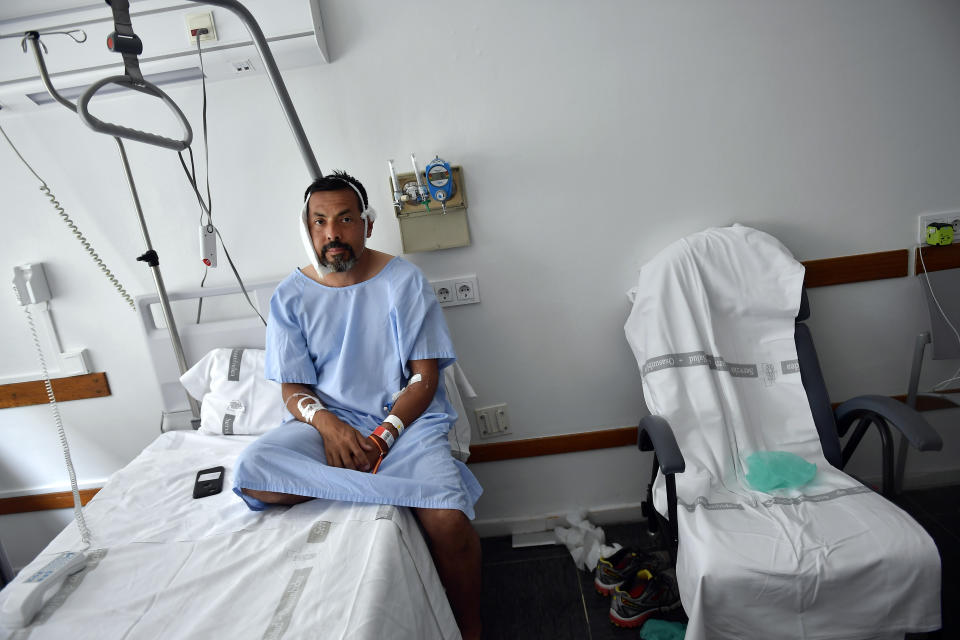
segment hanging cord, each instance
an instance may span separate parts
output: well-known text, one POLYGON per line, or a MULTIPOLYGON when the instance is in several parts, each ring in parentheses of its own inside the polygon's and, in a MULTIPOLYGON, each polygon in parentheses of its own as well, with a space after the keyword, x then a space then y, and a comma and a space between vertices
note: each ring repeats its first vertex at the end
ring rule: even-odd
POLYGON ((96 264, 130 306, 131 310, 135 311, 135 305, 132 297, 102 260, 98 254, 92 247, 90 243, 61 205, 50 189, 47 184, 25 159, 17 149, 0 125, 0 132, 21 161, 37 179, 42 184, 39 188, 50 201, 52 205, 83 247, 92 258, 96 264))
POLYGON ((46 391, 53 414, 70 481, 74 504, 74 515, 85 549, 90 547, 91 535, 86 524, 82 508, 78 485, 67 438, 52 386, 39 338, 29 306, 23 302, 18 289, 14 286, 14 294, 24 310, 40 364, 46 391))
MULTIPOLYGON (((194 185, 196 173, 192 148, 188 147, 187 149, 190 159, 190 168, 188 169, 181 153, 177 155, 189 181, 194 185)), ((193 190, 197 197, 201 210, 199 221, 199 225, 204 225, 203 218, 206 213, 207 218, 207 224, 212 225, 212 215, 209 208, 203 200, 198 190, 193 190)), ((203 304, 203 299, 202 295, 198 300, 197 312, 195 324, 200 324, 203 304)), ((209 273, 209 267, 204 265, 204 274, 199 287, 203 288, 207 277, 209 273)), ((206 135, 204 130, 204 137, 206 135)))
POLYGON ((209 174, 209 158, 208 137, 207 114, 207 93, 205 81, 205 74, 200 43, 200 32, 196 36, 198 57, 201 71, 202 95, 202 130, 205 158, 205 176, 207 199, 207 207, 208 221, 212 221, 212 201, 209 174))
MULTIPOLYGON (((212 226, 212 200, 209 175, 209 158, 207 112, 207 94, 205 80, 205 73, 200 42, 200 33, 196 33, 197 50, 201 73, 202 91, 202 132, 205 158, 205 176, 207 199, 206 211, 208 220, 208 224, 212 226)), ((198 299, 196 324, 200 324, 204 298, 202 296, 198 299)), ((205 265, 203 277, 199 287, 202 289, 209 274, 209 267, 205 265)), ((191 149, 191 169, 194 169, 192 153, 191 149)), ((192 175, 196 176, 195 170, 192 175)))
MULTIPOLYGON (((205 156, 207 201, 205 202, 197 184, 196 170, 192 148, 187 148, 190 159, 190 168, 188 168, 181 151, 178 154, 178 158, 186 176, 196 196, 201 209, 201 222, 204 214, 206 214, 207 224, 212 225, 212 203, 209 179, 209 153, 207 139, 207 98, 201 49, 200 48, 199 34, 197 34, 197 48, 200 61, 203 95, 202 122, 205 156)), ((266 327, 267 322, 251 300, 240 275, 231 258, 226 245, 219 230, 213 227, 248 305, 253 309, 266 327)), ((196 323, 199 324, 201 315, 203 298, 201 298, 198 307, 196 323)), ((208 269, 206 269, 201 284, 202 288, 207 276, 208 269)))
POLYGON ((220 240, 223 249, 231 268, 236 276, 244 296, 249 304, 254 310, 260 318, 264 326, 267 326, 267 322, 252 303, 248 293, 243 283, 231 258, 228 250, 219 231, 219 229, 215 228, 215 232, 220 240))
MULTIPOLYGON (((924 262, 923 253, 923 247, 921 246, 918 251, 923 272, 931 295, 941 315, 954 334, 957 340, 960 344, 960 333, 950 320, 944 311, 933 291, 932 285, 924 262)), ((945 385, 960 379, 960 367, 950 377, 936 384, 931 390, 938 391, 945 385)))

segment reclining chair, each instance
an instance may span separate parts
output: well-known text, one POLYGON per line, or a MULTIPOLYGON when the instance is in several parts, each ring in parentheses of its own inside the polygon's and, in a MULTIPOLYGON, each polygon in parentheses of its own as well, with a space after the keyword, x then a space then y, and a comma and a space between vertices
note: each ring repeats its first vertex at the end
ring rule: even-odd
POLYGON ((656 511, 666 517, 676 552, 678 587, 688 617, 687 640, 762 640, 902 638, 906 632, 928 632, 940 627, 940 558, 933 540, 912 518, 877 493, 840 471, 871 424, 877 427, 882 438, 884 491, 892 491, 893 449, 890 427, 898 428, 918 449, 939 449, 942 441, 920 415, 890 398, 864 395, 831 409, 808 328, 802 323, 809 311, 803 291, 804 269, 777 240, 762 232, 738 225, 705 231, 672 244, 642 268, 625 332, 640 366, 645 400, 651 414, 641 421, 639 446, 655 452, 652 500, 656 511), (761 452, 788 452, 816 465, 816 474, 808 484, 764 491, 753 490, 747 481, 749 455, 761 452), (855 422, 856 426, 843 450, 839 440, 855 422))

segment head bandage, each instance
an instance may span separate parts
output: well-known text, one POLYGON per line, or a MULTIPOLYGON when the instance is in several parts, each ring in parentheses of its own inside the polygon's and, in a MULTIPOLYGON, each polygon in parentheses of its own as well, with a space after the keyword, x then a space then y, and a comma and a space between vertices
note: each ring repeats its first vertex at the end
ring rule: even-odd
MULTIPOLYGON (((310 233, 310 226, 308 206, 311 193, 305 200, 300 215, 300 234, 303 245, 311 264, 313 265, 321 279, 334 270, 330 267, 322 266, 310 233)), ((365 250, 365 242, 369 225, 376 220, 376 211, 368 205, 361 212, 360 216, 364 223, 364 246, 361 251, 365 250)), ((359 190, 353 183, 335 176, 328 176, 338 180, 350 188, 357 194, 359 201, 363 207, 364 199, 359 190)))

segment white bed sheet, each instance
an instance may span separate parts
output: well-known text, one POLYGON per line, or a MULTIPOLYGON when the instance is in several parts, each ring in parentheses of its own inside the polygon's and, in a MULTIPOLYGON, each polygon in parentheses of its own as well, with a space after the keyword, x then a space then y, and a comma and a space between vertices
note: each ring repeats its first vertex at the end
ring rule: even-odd
MULTIPOLYGON (((93 537, 87 567, 64 583, 28 628, 17 631, 0 628, 0 638, 41 640, 67 638, 104 640, 108 639, 315 638, 457 638, 461 637, 421 532, 410 510, 386 505, 362 505, 316 499, 293 507, 252 512, 231 492, 233 460, 254 437, 209 435, 176 430, 162 435, 128 465, 116 473, 84 510, 93 537), (197 470, 224 465, 224 491, 216 496, 193 500, 192 491, 197 470)), ((70 524, 18 577, 28 576, 61 551, 83 548, 75 522, 70 524)))

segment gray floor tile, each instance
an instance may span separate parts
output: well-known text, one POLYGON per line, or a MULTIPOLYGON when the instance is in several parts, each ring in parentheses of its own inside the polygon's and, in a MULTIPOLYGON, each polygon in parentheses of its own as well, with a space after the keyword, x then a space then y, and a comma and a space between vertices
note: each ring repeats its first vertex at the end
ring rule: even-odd
POLYGON ((566 557, 530 559, 513 562, 503 561, 484 565, 482 606, 484 637, 488 640, 588 640, 590 636, 578 583, 577 570, 568 554, 566 557))

